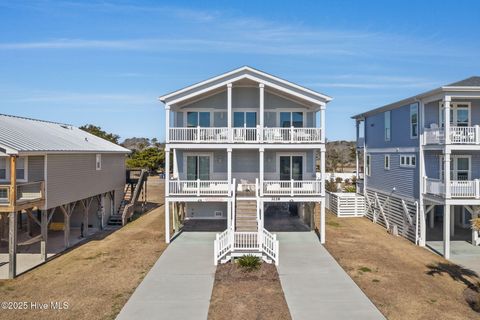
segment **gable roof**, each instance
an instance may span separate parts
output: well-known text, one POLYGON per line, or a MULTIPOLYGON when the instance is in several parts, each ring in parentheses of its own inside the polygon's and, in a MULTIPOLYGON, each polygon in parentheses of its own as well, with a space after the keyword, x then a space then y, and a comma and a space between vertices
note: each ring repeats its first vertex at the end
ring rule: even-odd
POLYGON ((14 116, 0 114, 0 152, 10 154, 33 153, 128 153, 131 152, 127 149, 91 134, 71 125, 14 116))
POLYGON ((291 82, 269 74, 265 72, 258 70, 248 66, 244 66, 225 73, 172 92, 159 97, 160 101, 166 104, 174 104, 186 100, 190 98, 226 85, 227 83, 231 83, 243 79, 250 79, 260 83, 264 83, 267 87, 271 87, 293 95, 299 96, 314 103, 324 104, 332 100, 331 97, 291 82))
POLYGON ((367 111, 356 115, 351 117, 353 119, 357 119, 362 118, 376 114, 382 112, 395 109, 402 106, 416 102, 417 102, 421 99, 443 92, 454 91, 467 91, 471 90, 476 91, 480 90, 480 76, 474 76, 443 86, 437 88, 402 100, 367 111))

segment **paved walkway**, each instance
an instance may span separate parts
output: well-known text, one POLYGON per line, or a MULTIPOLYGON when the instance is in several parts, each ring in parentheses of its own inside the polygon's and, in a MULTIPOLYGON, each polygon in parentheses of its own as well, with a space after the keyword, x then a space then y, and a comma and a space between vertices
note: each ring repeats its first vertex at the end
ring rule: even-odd
POLYGON ((117 318, 121 320, 144 319, 181 319, 185 320, 194 319, 207 319, 208 312, 214 280, 215 268, 213 261, 213 243, 216 233, 206 232, 185 232, 172 242, 158 260, 123 308, 117 318))
POLYGON ((315 233, 311 232, 292 232, 290 233, 277 233, 280 244, 280 262, 278 270, 285 297, 293 319, 298 320, 320 319, 324 320, 329 319, 359 319, 385 319, 379 311, 320 243, 315 233))

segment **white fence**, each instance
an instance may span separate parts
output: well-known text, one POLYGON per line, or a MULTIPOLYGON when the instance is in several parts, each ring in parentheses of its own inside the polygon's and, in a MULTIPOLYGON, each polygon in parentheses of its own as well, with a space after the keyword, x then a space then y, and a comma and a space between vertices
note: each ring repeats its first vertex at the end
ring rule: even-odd
POLYGON ((288 196, 303 195, 321 195, 322 191, 322 180, 272 180, 270 181, 264 181, 263 192, 264 195, 284 195, 288 196))
POLYGON ((364 196, 354 193, 334 193, 326 192, 326 207, 335 214, 339 217, 360 217, 365 215, 366 206, 366 202, 364 196))
POLYGON ((237 232, 227 228, 224 232, 217 234, 214 243, 214 263, 215 265, 230 253, 233 254, 245 255, 257 253, 263 253, 277 265, 279 260, 279 242, 276 238, 276 235, 271 233, 264 229, 260 232, 237 232))
POLYGON ((198 196, 205 195, 229 195, 229 191, 231 190, 231 185, 225 180, 170 180, 169 183, 169 195, 194 195, 198 196))

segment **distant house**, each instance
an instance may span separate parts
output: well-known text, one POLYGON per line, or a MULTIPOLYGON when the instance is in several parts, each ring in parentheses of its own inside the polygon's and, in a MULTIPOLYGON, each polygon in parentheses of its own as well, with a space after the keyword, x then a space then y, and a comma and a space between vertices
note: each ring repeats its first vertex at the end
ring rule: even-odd
POLYGON ((209 230, 222 231, 215 243, 215 262, 224 261, 230 257, 246 254, 257 254, 267 260, 278 261, 278 243, 271 231, 282 231, 286 228, 306 231, 314 228, 314 210, 317 214, 321 242, 325 242, 325 185, 321 177, 325 171, 325 110, 330 97, 256 69, 245 66, 160 97, 166 108, 166 171, 169 172, 170 156, 173 155, 173 177, 166 176, 165 207, 166 212, 173 208, 173 221, 166 214, 166 241, 170 242, 170 227, 172 223, 176 232, 182 229, 189 230, 194 226, 209 230), (317 171, 315 158, 318 152, 322 157, 317 171))
POLYGON ((354 116, 357 124, 357 142, 359 154, 363 154, 365 171, 363 180, 358 181, 366 197, 368 205, 368 216, 386 227, 423 246, 428 245, 449 259, 451 241, 467 241, 478 247, 480 243, 478 232, 471 229, 470 219, 478 217, 480 201, 480 77, 473 77, 441 87, 354 116), (437 246, 436 242, 443 242, 443 246, 437 246))
MULTIPOLYGON (((0 115, 0 220, 1 240, 9 239, 9 276, 14 277, 16 273, 18 226, 18 220, 22 221, 21 226, 26 225, 30 234, 35 234, 34 227, 39 228, 37 236, 27 237, 26 243, 41 242, 41 259, 45 260, 49 250, 47 244, 49 237, 49 229, 58 229, 64 231, 64 246, 68 247, 81 236, 85 237, 90 233, 105 227, 108 218, 118 210, 123 199, 126 176, 125 171, 125 157, 130 151, 70 125, 5 115, 0 115), (8 235, 4 232, 6 225, 9 225, 8 235)), ((5 255, 3 250, 0 255, 5 255)))

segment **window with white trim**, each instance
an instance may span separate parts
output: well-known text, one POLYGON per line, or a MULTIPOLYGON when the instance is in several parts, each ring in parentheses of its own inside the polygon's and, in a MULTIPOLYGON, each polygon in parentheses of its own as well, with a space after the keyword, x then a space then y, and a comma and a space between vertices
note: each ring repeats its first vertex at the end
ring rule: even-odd
POLYGON ((96 170, 99 171, 101 170, 102 166, 102 159, 101 154, 96 154, 96 170))
POLYGON ((0 180, 7 180, 7 159, 6 157, 2 157, 1 159, 0 157, 0 180))
POLYGON ((400 155, 400 167, 412 168, 416 167, 416 156, 414 155, 400 155))
POLYGON ((391 111, 386 111, 384 114, 384 137, 385 141, 390 141, 391 139, 391 111))
POLYGON ((384 169, 386 170, 390 170, 390 155, 384 155, 384 169))
POLYGON ((416 139, 418 136, 418 104, 416 103, 410 105, 410 135, 411 139, 416 139))
POLYGON ((26 171, 26 158, 22 157, 18 158, 17 157, 16 166, 16 179, 20 181, 24 181, 27 180, 26 171))
POLYGON ((368 155, 366 157, 366 172, 365 172, 367 176, 370 176, 371 174, 371 157, 372 156, 368 155))

